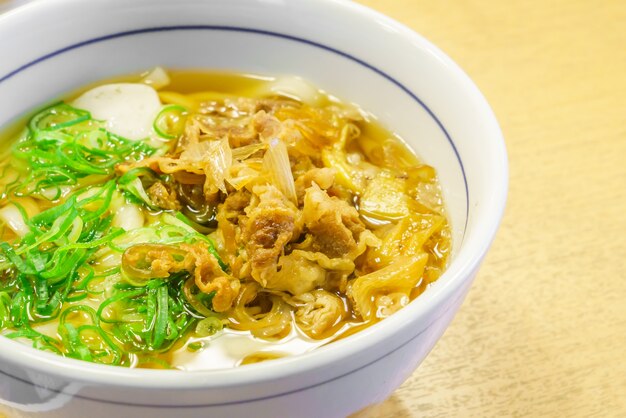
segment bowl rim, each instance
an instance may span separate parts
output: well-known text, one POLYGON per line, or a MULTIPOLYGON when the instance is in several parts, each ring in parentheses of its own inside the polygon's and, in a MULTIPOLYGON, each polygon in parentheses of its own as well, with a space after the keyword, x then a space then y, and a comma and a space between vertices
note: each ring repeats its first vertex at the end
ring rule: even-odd
MULTIPOLYGON (((365 348, 371 347, 400 332, 410 322, 424 317, 446 301, 473 276, 492 242, 503 215, 508 188, 508 163, 504 140, 494 113, 477 87, 459 66, 440 50, 420 35, 402 24, 374 10, 348 0, 303 0, 320 8, 329 7, 340 7, 346 13, 358 14, 370 21, 372 25, 393 29, 402 37, 409 40, 414 47, 425 50, 432 54, 452 76, 458 80, 475 101, 477 113, 484 119, 485 127, 492 135, 492 144, 495 158, 490 162, 495 174, 493 187, 486 193, 484 206, 479 217, 486 228, 473 233, 477 244, 472 246, 462 245, 446 271, 428 290, 428 297, 417 298, 407 306, 384 321, 369 327, 349 337, 300 355, 239 368, 186 372, 166 370, 132 369, 95 364, 67 358, 37 350, 6 338, 0 338, 0 360, 28 369, 80 382, 110 386, 176 390, 221 388, 260 383, 305 373, 355 355, 365 348)), ((76 0, 57 0, 52 2, 40 0, 19 7, 0 16, 0 28, 5 20, 35 11, 70 3, 76 0)), ((417 336, 412 335, 405 339, 404 345, 417 336)), ((389 354, 391 349, 372 363, 389 354)), ((393 348, 398 350, 402 345, 393 348)))

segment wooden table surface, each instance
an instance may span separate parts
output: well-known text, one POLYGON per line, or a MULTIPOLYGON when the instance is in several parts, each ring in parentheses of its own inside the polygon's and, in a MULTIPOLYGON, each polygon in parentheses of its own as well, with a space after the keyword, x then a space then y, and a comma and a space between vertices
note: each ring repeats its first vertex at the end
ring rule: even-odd
POLYGON ((502 226, 469 295, 453 323, 426 360, 388 401, 356 414, 353 418, 454 417, 561 417, 626 417, 626 0, 538 0, 516 1, 478 0, 358 0, 412 28, 448 53, 478 85, 495 111, 505 136, 510 162, 510 193, 502 226))

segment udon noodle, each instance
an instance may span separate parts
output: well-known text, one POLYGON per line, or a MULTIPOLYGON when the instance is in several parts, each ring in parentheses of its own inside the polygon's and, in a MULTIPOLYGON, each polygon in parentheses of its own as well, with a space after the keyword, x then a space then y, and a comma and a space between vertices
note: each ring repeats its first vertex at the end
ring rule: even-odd
POLYGON ((158 68, 147 74, 95 86, 38 112, 19 129, 8 132, 3 142, 8 144, 0 162, 0 331, 3 335, 61 355, 92 362, 135 367, 182 368, 197 357, 204 360, 194 368, 228 367, 271 359, 308 350, 346 336, 386 318, 409 303, 443 273, 450 248, 450 231, 435 170, 422 162, 396 136, 383 129, 370 115, 321 91, 295 76, 274 78, 234 74, 165 71, 158 68))

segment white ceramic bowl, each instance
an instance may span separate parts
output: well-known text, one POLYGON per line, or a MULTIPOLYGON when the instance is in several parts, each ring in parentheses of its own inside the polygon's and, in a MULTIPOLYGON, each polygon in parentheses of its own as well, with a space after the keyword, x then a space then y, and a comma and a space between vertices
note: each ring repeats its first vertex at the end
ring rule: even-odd
POLYGON ((0 126, 5 126, 39 105, 80 86, 117 75, 133 73, 155 67, 225 69, 255 73, 299 75, 337 96, 357 103, 407 140, 410 146, 439 172, 454 229, 454 256, 447 273, 407 307, 378 325, 308 354, 230 370, 195 372, 136 370, 90 364, 48 354, 0 337, 0 410, 11 416, 85 417, 219 417, 341 417, 387 398, 415 369, 443 333, 459 307, 494 236, 503 211, 507 188, 507 156, 499 127, 483 96, 457 65, 423 38, 392 20, 356 4, 338 0, 89 0, 38 0, 0 17, 0 126))

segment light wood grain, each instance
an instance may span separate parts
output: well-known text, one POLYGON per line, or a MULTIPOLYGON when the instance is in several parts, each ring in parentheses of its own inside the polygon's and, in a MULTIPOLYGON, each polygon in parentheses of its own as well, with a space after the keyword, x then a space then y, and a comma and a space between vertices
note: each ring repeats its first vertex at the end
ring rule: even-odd
POLYGON ((502 227, 471 292, 456 319, 425 362, 388 401, 357 414, 355 418, 449 417, 453 416, 616 417, 626 415, 626 1, 567 0, 543 1, 448 0, 444 1, 364 0, 359 1, 404 23, 438 45, 468 72, 490 102, 504 131, 510 159, 510 195, 502 227))

